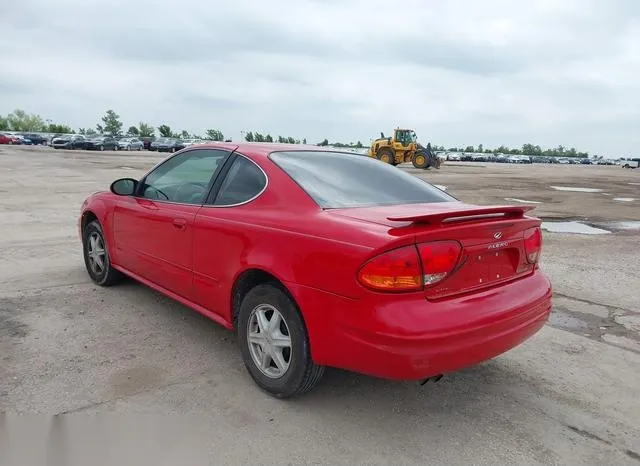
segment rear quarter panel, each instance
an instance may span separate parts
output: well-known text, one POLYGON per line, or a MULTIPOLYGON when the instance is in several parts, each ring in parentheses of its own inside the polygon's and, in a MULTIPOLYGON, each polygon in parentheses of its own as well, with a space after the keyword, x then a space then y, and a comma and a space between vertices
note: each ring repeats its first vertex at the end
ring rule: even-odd
POLYGON ((356 270, 376 246, 384 241, 384 236, 379 234, 379 228, 365 229, 346 228, 343 221, 339 225, 330 222, 321 212, 305 217, 303 223, 295 212, 285 213, 275 210, 263 210, 256 213, 255 206, 246 205, 230 209, 202 208, 197 216, 194 234, 194 281, 200 304, 228 319, 231 315, 231 291, 236 279, 246 270, 259 269, 270 273, 286 284, 288 282, 310 287, 349 297, 358 297, 362 290, 356 281, 356 270))

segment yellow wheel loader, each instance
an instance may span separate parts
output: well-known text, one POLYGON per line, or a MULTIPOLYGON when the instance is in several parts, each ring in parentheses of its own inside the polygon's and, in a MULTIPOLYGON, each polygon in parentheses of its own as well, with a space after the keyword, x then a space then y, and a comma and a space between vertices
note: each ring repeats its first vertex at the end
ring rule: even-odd
POLYGON ((372 157, 395 166, 405 162, 411 162, 415 168, 424 169, 431 167, 440 168, 441 161, 436 155, 432 153, 429 146, 425 148, 419 144, 414 130, 406 129, 396 128, 392 137, 386 137, 381 132, 381 138, 374 140, 369 149, 368 156, 372 157))

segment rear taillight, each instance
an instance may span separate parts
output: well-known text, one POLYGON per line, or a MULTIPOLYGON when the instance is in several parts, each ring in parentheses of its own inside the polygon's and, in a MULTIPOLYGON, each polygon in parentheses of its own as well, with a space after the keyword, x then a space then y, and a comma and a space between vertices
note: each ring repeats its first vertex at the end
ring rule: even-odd
POLYGON ((419 244, 418 247, 422 261, 424 280, 424 286, 432 285, 441 281, 453 271, 459 260, 461 251, 461 247, 459 243, 455 241, 441 241, 437 242, 419 244))
POLYGON ((358 278, 361 284, 371 289, 379 291, 416 291, 421 289, 423 284, 422 275, 422 268, 419 259, 418 253, 415 246, 411 246, 399 248, 379 255, 365 263, 358 273, 358 278))
POLYGON ((527 259, 528 263, 535 264, 539 260, 542 244, 542 236, 541 231, 539 227, 536 227, 528 229, 524 232, 524 246, 527 259))
POLYGON ((387 252, 375 257, 364 264, 358 273, 358 280, 364 286, 375 291, 400 292, 417 291, 441 281, 453 271, 458 262, 462 248, 457 241, 438 241, 440 242, 425 243, 403 247, 387 252))

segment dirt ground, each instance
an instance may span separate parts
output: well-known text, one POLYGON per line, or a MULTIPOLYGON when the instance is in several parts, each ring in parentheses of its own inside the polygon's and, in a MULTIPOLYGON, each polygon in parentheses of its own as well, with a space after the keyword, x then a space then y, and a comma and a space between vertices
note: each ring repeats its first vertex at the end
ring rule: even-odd
POLYGON ((440 170, 431 169, 425 173, 412 167, 406 171, 417 175, 432 183, 446 186, 448 190, 458 198, 467 202, 483 204, 512 203, 508 198, 535 202, 537 216, 544 218, 566 219, 583 218, 595 221, 628 220, 640 221, 640 170, 624 169, 618 166, 544 164, 509 164, 462 162, 446 162, 440 170), (601 192, 577 192, 557 190, 551 187, 599 189, 601 192), (615 198, 634 199, 633 201, 616 201, 615 198))
MULTIPOLYGON (((246 373, 232 335, 206 318, 132 281, 110 289, 93 286, 85 271, 75 224, 82 200, 93 191, 107 188, 115 178, 140 175, 164 156, 146 152, 91 152, 0 146, 0 412, 69 414, 40 432, 30 431, 31 452, 49 452, 51 436, 81 435, 87 413, 128 413, 132 428, 103 446, 111 464, 132 464, 109 446, 127 441, 127 457, 145 452, 146 460, 181 464, 477 464, 640 465, 640 229, 620 226, 622 221, 640 221, 640 171, 603 166, 521 165, 455 162, 425 173, 402 167, 440 186, 463 201, 485 204, 537 201, 535 212, 545 220, 576 219, 608 229, 608 234, 594 235, 545 232, 542 266, 554 285, 554 310, 550 323, 529 341, 492 361, 449 375, 436 384, 390 382, 330 369, 318 387, 305 398, 280 402, 259 391, 246 373), (163 439, 129 441, 131 433, 153 429, 163 439), (594 188, 602 192, 556 191, 550 186, 594 188), (158 415, 153 422, 141 413, 158 415)), ((58 446, 55 451, 62 464, 87 463, 82 447, 68 448, 58 446)))

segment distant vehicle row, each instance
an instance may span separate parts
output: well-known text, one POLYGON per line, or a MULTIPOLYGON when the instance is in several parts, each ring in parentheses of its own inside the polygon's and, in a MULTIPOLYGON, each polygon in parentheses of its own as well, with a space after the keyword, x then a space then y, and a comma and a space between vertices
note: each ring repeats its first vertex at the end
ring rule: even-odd
POLYGON ((571 157, 537 156, 497 154, 477 153, 441 152, 437 155, 444 158, 448 161, 465 161, 526 164, 539 163, 562 164, 602 165, 624 165, 624 159, 619 160, 607 159, 595 159, 571 157))
POLYGON ((148 150, 162 152, 175 152, 194 144, 203 144, 211 141, 194 139, 139 137, 100 135, 63 134, 46 135, 8 132, 0 134, 0 144, 19 145, 48 145, 56 149, 106 150, 148 150))

